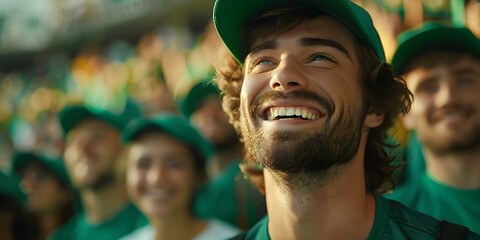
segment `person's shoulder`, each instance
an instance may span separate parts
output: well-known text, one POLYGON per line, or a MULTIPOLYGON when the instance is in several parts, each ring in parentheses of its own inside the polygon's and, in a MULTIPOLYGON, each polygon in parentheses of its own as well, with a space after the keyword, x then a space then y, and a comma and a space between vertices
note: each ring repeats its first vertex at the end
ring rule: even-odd
POLYGON ((411 228, 426 232, 427 233, 436 234, 438 223, 439 225, 439 220, 433 217, 428 215, 409 208, 402 203, 398 201, 389 199, 387 200, 390 207, 389 216, 389 221, 397 226, 407 229, 411 228))
POLYGON ((245 232, 243 232, 229 239, 230 240, 268 240, 270 239, 268 231, 268 215, 267 215, 261 219, 256 225, 249 229, 245 232))
POLYGON ((213 219, 208 221, 208 225, 204 231, 194 238, 194 240, 220 239, 228 239, 242 232, 241 231, 240 229, 236 227, 223 222, 218 220, 213 219))
POLYGON ((150 225, 146 225, 148 226, 144 226, 135 230, 129 234, 119 239, 122 240, 147 240, 154 239, 155 235, 155 232, 152 226, 150 225))

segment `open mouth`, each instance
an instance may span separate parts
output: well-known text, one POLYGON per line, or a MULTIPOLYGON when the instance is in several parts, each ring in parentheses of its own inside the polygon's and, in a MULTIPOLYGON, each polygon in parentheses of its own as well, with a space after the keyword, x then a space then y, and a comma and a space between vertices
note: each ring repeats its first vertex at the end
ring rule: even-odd
POLYGON ((305 107, 293 106, 291 107, 271 107, 266 109, 264 113, 264 119, 271 121, 274 120, 290 119, 311 120, 316 120, 322 117, 324 115, 318 111, 311 108, 305 107))

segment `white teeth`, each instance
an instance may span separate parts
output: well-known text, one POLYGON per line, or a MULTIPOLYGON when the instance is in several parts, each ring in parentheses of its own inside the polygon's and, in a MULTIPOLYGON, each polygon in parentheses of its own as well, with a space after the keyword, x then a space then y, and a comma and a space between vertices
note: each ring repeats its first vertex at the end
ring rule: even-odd
POLYGON ((308 118, 309 117, 309 113, 306 109, 302 109, 301 116, 304 118, 308 118))
POLYGON ((305 119, 313 120, 318 119, 317 115, 313 114, 315 113, 310 112, 308 108, 300 107, 274 107, 270 108, 267 114, 267 120, 273 120, 277 117, 292 117, 296 116, 301 117, 305 119))
POLYGON ((295 116, 295 109, 293 108, 287 108, 286 115, 289 116, 295 116))

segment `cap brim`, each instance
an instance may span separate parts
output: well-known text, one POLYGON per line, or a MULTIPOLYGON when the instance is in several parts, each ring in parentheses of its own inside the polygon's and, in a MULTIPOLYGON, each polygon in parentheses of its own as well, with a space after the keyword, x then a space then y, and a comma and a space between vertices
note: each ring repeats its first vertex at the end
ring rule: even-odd
POLYGON ((186 144, 198 150, 200 154, 202 154, 205 159, 209 159, 209 158, 213 152, 213 148, 209 142, 198 133, 198 131, 191 126, 188 121, 175 115, 167 113, 162 113, 151 117, 138 119, 133 121, 124 128, 121 134, 122 141, 125 143, 131 142, 141 134, 149 131, 150 130, 158 129, 180 140, 186 144))
POLYGON ((213 20, 218 33, 227 47, 239 63, 243 63, 248 53, 248 49, 246 49, 246 38, 244 30, 246 24, 254 18, 259 16, 267 11, 293 5, 302 5, 313 6, 329 15, 334 17, 352 30, 361 39, 375 51, 380 60, 384 61, 385 57, 381 43, 377 32, 372 32, 366 26, 370 26, 374 29, 369 14, 360 7, 349 0, 322 1, 316 0, 299 0, 295 1, 281 0, 237 0, 231 1, 221 0, 217 0, 214 6, 213 15, 213 20))
POLYGON ((31 152, 18 152, 14 154, 12 161, 12 170, 17 174, 21 173, 26 166, 34 162, 38 162, 39 163, 51 171, 64 183, 68 186, 72 186, 71 185, 68 175, 64 166, 60 159, 50 159, 45 156, 36 154, 31 152))
POLYGON ((86 119, 91 118, 96 118, 120 130, 122 129, 123 125, 120 121, 117 120, 118 117, 112 114, 107 111, 101 110, 100 109, 96 111, 90 110, 83 106, 71 106, 67 107, 59 113, 60 124, 65 134, 69 132, 80 122, 86 119))

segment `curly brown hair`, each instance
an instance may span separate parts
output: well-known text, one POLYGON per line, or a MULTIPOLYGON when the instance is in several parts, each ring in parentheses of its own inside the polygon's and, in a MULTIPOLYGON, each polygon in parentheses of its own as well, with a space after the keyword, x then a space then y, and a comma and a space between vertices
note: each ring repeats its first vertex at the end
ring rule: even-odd
MULTIPOLYGON (((390 65, 379 60, 373 49, 367 46, 360 38, 356 37, 355 42, 357 52, 363 68, 359 70, 362 90, 365 102, 369 111, 384 114, 384 122, 379 126, 370 130, 367 141, 365 155, 365 165, 366 186, 368 191, 382 193, 394 185, 392 174, 396 167, 391 163, 397 157, 389 150, 397 146, 388 142, 387 130, 392 127, 396 119, 401 114, 409 111, 413 98, 412 94, 408 89, 404 80, 393 75, 390 65)), ((279 36, 302 23, 311 21, 325 15, 316 9, 305 7, 292 7, 269 12, 251 21, 245 28, 247 39, 247 50, 250 46, 254 39, 279 36)), ((239 134, 243 138, 240 125, 240 93, 244 76, 244 68, 242 64, 236 61, 231 54, 227 54, 221 65, 216 64, 216 75, 214 79, 222 92, 222 101, 224 110, 229 117, 231 122, 239 134)), ((242 170, 262 192, 264 191, 263 176, 263 171, 251 156, 246 155, 246 161, 241 165, 242 170)))

